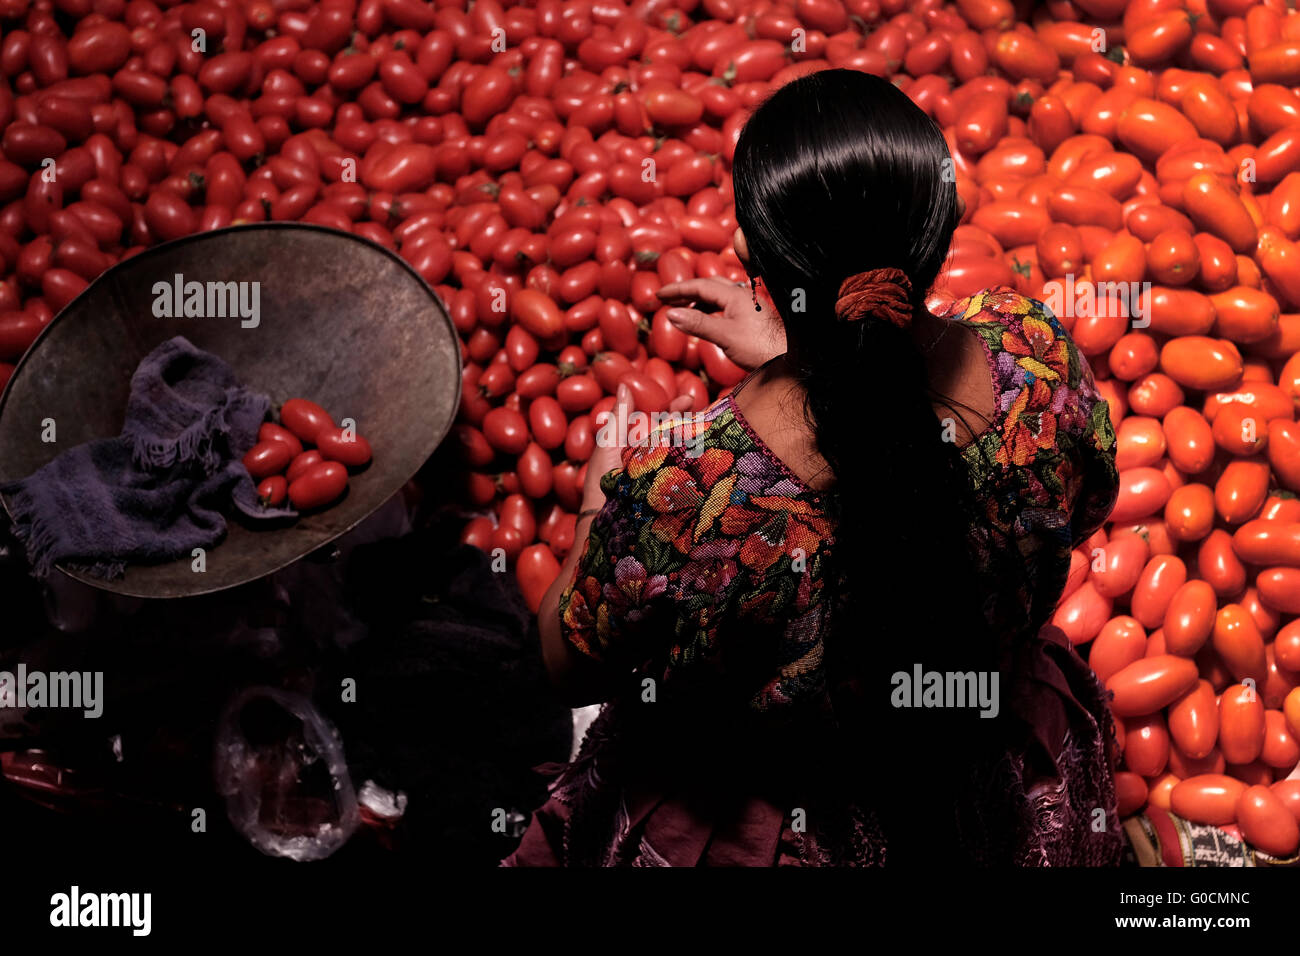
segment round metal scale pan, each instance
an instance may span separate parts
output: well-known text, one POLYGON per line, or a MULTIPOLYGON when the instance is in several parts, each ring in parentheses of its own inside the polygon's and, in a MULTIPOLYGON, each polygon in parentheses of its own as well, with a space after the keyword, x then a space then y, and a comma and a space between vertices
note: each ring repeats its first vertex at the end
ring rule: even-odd
POLYGON ((121 433, 131 377, 140 360, 160 343, 178 334, 227 361, 244 384, 280 403, 296 395, 318 401, 337 421, 351 417, 374 448, 374 461, 354 478, 340 503, 286 525, 253 528, 231 517, 226 538, 206 555, 206 572, 193 572, 189 557, 163 565, 130 565, 123 577, 112 582, 61 569, 95 587, 131 596, 169 598, 204 594, 240 585, 282 568, 351 529, 399 490, 435 450, 453 421, 460 395, 460 352, 454 328, 439 298, 400 257, 372 242, 327 228, 287 222, 224 228, 153 247, 109 269, 54 318, 19 363, 0 402, 0 482, 26 477, 65 449, 121 433), (216 316, 167 318, 155 317, 156 283, 174 285, 178 274, 187 282, 258 283, 260 320, 216 316), (56 421, 57 443, 42 442, 42 421, 56 421))

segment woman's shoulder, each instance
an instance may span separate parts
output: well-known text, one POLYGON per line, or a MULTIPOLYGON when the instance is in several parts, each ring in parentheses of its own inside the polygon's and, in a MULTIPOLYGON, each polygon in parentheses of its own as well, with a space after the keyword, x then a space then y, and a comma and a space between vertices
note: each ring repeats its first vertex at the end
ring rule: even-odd
POLYGON ((1014 415, 1019 404, 1038 410, 1049 410, 1057 420, 1057 428, 1075 436, 1104 425, 1106 406, 1097 389, 1091 367, 1076 346, 1063 322, 1043 302, 1008 287, 995 287, 955 301, 937 314, 967 326, 980 336, 992 356, 995 391, 999 398, 999 416, 1014 415))
POLYGON ((936 313, 941 317, 970 327, 981 336, 994 354, 1006 351, 1017 352, 1019 347, 1032 338, 1040 340, 1047 346, 1058 345, 1062 351, 1074 351, 1074 345, 1060 319, 1041 301, 1009 287, 1002 286, 988 289, 953 301, 936 313))
POLYGON ((814 500, 819 498, 755 432, 729 392, 699 412, 665 412, 642 416, 640 429, 628 433, 629 446, 623 453, 624 475, 632 484, 646 488, 656 483, 679 481, 703 493, 720 484, 726 485, 731 498, 781 498, 814 500))

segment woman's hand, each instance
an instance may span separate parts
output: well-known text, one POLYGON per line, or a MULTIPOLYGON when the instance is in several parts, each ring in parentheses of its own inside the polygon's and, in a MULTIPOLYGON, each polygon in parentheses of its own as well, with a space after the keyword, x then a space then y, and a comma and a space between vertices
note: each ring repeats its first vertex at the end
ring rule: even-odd
MULTIPOLYGON (((584 484, 584 491, 581 511, 603 507, 606 497, 600 485, 602 477, 608 472, 622 467, 622 453, 625 446, 619 441, 630 433, 629 418, 636 410, 631 392, 625 384, 617 387, 614 406, 607 421, 597 423, 596 445, 590 458, 584 484)), ((683 395, 673 400, 668 409, 672 412, 687 412, 694 402, 690 396, 683 395)))
POLYGON ((752 296, 747 287, 714 277, 670 283, 658 289, 658 295, 664 302, 682 306, 706 303, 721 311, 707 313, 692 307, 672 308, 667 313, 667 318, 682 331, 717 344, 732 362, 746 370, 751 370, 786 352, 785 332, 780 317, 760 301, 760 309, 756 310, 752 296))

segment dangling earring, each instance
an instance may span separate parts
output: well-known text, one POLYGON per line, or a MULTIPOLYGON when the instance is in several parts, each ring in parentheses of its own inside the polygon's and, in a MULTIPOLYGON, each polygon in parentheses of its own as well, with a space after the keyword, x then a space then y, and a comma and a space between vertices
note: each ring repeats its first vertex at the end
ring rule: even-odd
POLYGON ((762 305, 759 303, 757 295, 757 277, 751 277, 750 283, 752 290, 754 304, 756 312, 762 312, 762 305))

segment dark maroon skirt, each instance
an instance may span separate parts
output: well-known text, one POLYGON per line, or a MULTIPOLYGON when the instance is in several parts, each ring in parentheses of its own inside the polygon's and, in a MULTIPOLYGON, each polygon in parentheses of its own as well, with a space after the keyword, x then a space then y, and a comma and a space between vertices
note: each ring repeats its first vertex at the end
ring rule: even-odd
MULTIPOLYGON (((617 763, 619 743, 618 702, 606 704, 585 738, 577 759, 568 765, 537 768, 553 776, 548 801, 534 813, 518 849, 501 863, 505 866, 870 866, 886 864, 888 843, 870 809, 841 805, 832 812, 809 813, 806 819, 760 796, 721 799, 701 788, 626 782, 624 775, 606 772, 617 763)), ((1024 866, 1107 866, 1121 863, 1123 838, 1116 806, 1113 773, 1116 750, 1113 723, 1098 680, 1059 629, 1049 625, 1017 647, 1013 684, 1003 693, 1003 702, 1030 732, 1024 746, 1008 752, 954 792, 966 795, 954 808, 966 855, 979 862, 1009 862, 1024 866)))

